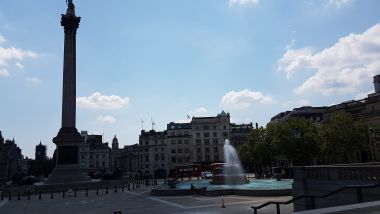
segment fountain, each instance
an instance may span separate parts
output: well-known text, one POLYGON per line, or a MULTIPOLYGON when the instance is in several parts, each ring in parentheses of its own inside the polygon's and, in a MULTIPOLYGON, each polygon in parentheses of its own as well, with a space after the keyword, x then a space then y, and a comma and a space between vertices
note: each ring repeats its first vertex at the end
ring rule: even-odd
POLYGON ((224 158, 225 164, 222 165, 218 167, 214 170, 214 173, 212 179, 210 183, 216 185, 221 185, 225 184, 232 185, 236 185, 245 184, 249 182, 244 174, 240 159, 239 158, 235 149, 230 143, 228 139, 225 139, 224 148, 224 158))

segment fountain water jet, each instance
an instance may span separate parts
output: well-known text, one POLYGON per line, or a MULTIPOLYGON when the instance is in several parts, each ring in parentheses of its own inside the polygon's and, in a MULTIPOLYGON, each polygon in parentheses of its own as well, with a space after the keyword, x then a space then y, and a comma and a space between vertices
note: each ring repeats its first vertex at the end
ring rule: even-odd
POLYGON ((244 184, 249 182, 246 177, 243 170, 240 159, 239 158, 235 149, 230 143, 228 139, 225 139, 224 148, 224 159, 225 163, 222 167, 216 168, 216 169, 212 178, 211 184, 244 184))

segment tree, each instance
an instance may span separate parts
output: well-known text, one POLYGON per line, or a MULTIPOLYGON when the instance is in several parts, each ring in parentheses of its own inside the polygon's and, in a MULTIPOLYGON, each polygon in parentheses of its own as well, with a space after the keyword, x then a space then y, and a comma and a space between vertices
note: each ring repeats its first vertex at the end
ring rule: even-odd
POLYGON ((268 139, 272 142, 276 155, 282 156, 290 161, 294 165, 309 165, 313 163, 314 159, 318 156, 319 152, 319 148, 317 142, 317 129, 310 121, 303 118, 293 117, 285 121, 277 123, 268 124, 267 128, 268 134, 268 139))
POLYGON ((338 112, 333 114, 332 114, 328 122, 322 126, 320 133, 320 137, 322 145, 322 151, 325 159, 330 163, 346 163, 351 161, 356 160, 357 154, 364 147, 364 142, 368 142, 368 131, 363 119, 359 118, 355 120, 350 113, 344 112, 338 112))

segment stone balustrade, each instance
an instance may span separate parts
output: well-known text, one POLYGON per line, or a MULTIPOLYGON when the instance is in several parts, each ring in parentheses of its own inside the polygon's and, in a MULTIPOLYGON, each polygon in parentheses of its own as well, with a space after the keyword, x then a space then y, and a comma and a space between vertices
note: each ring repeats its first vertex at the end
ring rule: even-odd
MULTIPOLYGON (((380 183, 380 163, 366 163, 364 164, 349 164, 316 166, 294 167, 293 198, 304 194, 319 195, 323 195, 347 185, 354 185, 373 184, 380 183)), ((325 207, 355 203, 356 203, 356 192, 353 190, 346 190, 342 192, 323 199, 316 199, 316 207, 325 207)), ((363 198, 365 201, 380 200, 380 191, 377 189, 367 189, 363 191, 363 198)), ((301 200, 294 203, 294 207, 295 211, 303 210, 309 206, 310 201, 307 199, 301 200)))

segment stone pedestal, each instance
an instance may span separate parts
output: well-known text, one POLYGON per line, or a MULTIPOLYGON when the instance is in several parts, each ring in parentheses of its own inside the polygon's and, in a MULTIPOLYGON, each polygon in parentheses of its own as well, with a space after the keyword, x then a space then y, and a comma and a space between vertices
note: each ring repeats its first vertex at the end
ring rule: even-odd
POLYGON ((91 179, 87 174, 86 170, 80 168, 79 144, 84 140, 82 136, 78 133, 77 128, 61 128, 57 136, 52 140, 57 145, 56 162, 56 167, 50 175, 47 184, 59 183, 78 182, 90 181, 91 179))

